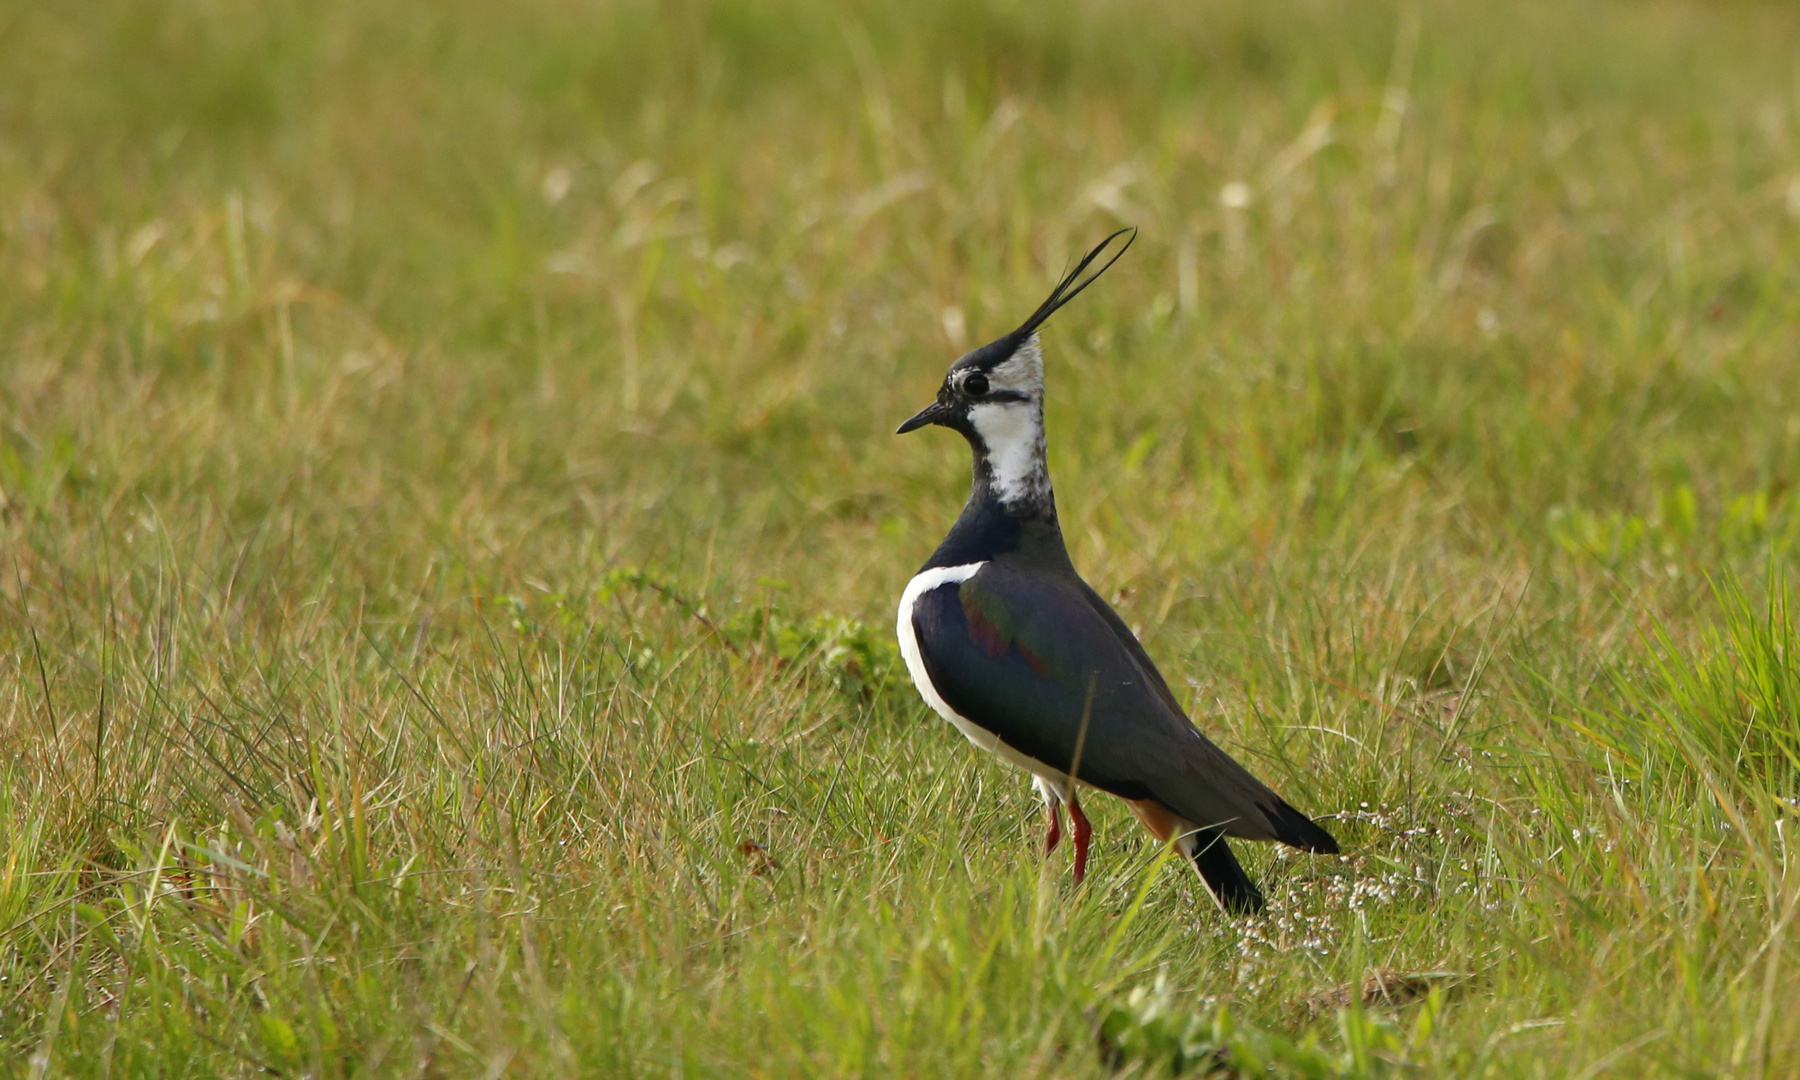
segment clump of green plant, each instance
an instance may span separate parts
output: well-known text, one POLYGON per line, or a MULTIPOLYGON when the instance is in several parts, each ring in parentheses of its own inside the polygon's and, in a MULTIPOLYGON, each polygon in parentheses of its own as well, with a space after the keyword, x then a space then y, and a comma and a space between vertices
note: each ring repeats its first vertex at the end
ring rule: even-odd
POLYGON ((1633 559, 1652 559, 1665 572, 1679 575, 1683 566, 1691 564, 1696 551, 1710 550, 1729 555, 1781 554, 1792 547, 1799 522, 1783 499, 1764 488, 1730 497, 1713 515, 1704 515, 1693 487, 1683 482, 1656 492, 1653 512, 1640 515, 1613 507, 1601 511, 1563 505, 1551 507, 1544 518, 1548 533, 1566 553, 1615 568, 1633 559))
POLYGON ((596 594, 603 601, 627 589, 647 592, 665 600, 703 626, 722 645, 740 657, 765 658, 827 681, 845 697, 863 701, 891 684, 899 672, 900 658, 890 630, 843 615, 823 613, 793 613, 772 597, 786 589, 784 583, 768 578, 760 582, 765 599, 736 607, 724 620, 715 620, 706 605, 693 597, 670 576, 636 568, 620 568, 607 572, 596 594))
POLYGON ((1649 785, 1658 799, 1678 793, 1715 798, 1723 791, 1747 789, 1790 800, 1800 794, 1800 638, 1790 613, 1788 590, 1782 573, 1773 572, 1760 598, 1754 599, 1737 577, 1727 572, 1711 584, 1720 617, 1687 640, 1678 640, 1665 623, 1653 618, 1645 631, 1639 663, 1613 671, 1603 701, 1575 709, 1568 721, 1602 749, 1610 766, 1638 785, 1649 785))
POLYGON ((1404 1030, 1396 1017, 1383 1010, 1366 1008, 1356 994, 1347 1006, 1336 1009, 1336 1047, 1328 1047, 1316 1028, 1297 1038, 1241 1019, 1225 1004, 1205 1009, 1190 996, 1176 993, 1164 980, 1139 987, 1097 1009, 1096 1034, 1104 1058, 1116 1069, 1133 1063, 1178 1076, 1252 1077, 1271 1074, 1318 1080, 1345 1080, 1382 1075, 1407 1062, 1409 1050, 1424 1045, 1437 1023, 1444 1000, 1440 990, 1433 988, 1419 1001, 1415 1015, 1404 1030))

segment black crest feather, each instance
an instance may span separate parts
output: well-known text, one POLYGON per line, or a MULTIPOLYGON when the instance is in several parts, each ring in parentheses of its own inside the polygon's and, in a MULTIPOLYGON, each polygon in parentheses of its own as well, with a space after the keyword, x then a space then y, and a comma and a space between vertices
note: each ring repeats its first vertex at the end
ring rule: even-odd
POLYGON ((1056 311, 1071 300, 1113 265, 1125 252, 1136 238, 1136 227, 1127 227, 1110 235, 1092 250, 1064 277, 1041 305, 1010 337, 1016 341, 1027 338, 1056 311), (1127 238, 1113 255, 1090 274, 1083 275, 1120 236, 1127 238))

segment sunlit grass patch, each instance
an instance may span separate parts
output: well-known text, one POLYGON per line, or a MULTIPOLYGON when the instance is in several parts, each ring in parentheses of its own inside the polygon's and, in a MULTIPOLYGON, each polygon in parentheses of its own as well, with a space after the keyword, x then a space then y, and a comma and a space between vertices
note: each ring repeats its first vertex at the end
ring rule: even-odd
POLYGON ((1625 782, 1640 785, 1640 790, 1679 803, 1710 802, 1729 816, 1742 801, 1770 800, 1791 810, 1800 791, 1800 667, 1795 664, 1797 638, 1784 575, 1777 572, 1755 600, 1738 579, 1729 575, 1713 585, 1720 617, 1691 640, 1677 641, 1666 626, 1653 620, 1646 629, 1643 663, 1618 674, 1609 689, 1609 701, 1579 711, 1580 729, 1602 748, 1625 782))

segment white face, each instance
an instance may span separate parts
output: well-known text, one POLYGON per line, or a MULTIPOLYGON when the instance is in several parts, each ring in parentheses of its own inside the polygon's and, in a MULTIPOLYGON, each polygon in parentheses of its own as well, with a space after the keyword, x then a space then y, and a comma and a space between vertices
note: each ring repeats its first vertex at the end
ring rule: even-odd
POLYGON ((993 491, 1004 504, 1041 496, 1049 491, 1042 417, 1043 388, 1041 351, 1035 334, 1009 358, 987 372, 990 397, 1004 391, 1024 396, 1024 400, 977 401, 968 408, 967 418, 987 449, 993 491))

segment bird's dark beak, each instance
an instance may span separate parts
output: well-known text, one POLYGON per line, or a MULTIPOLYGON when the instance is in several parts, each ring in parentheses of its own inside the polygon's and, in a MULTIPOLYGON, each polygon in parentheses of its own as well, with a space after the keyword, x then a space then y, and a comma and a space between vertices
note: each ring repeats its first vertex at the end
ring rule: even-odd
POLYGON ((939 421, 953 411, 953 407, 941 401, 936 401, 919 412, 906 421, 897 429, 896 434, 905 434, 939 421))

